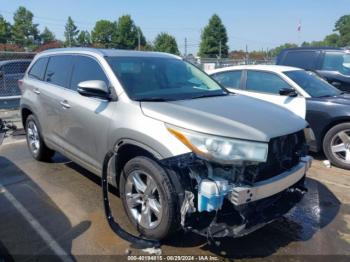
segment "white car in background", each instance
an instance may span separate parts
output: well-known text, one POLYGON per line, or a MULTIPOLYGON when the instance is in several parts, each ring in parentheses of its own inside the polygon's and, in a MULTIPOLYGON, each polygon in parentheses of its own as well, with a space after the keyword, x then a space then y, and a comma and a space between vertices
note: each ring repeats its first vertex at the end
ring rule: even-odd
POLYGON ((299 70, 298 68, 284 66, 270 65, 243 65, 241 66, 233 66, 207 71, 208 74, 232 92, 253 97, 282 106, 290 110, 299 116, 305 119, 306 115, 306 98, 311 97, 308 93, 296 83, 287 76, 284 72, 299 70))
MULTIPOLYGON (((213 78, 232 92, 245 95, 263 100, 285 107, 306 120, 309 124, 313 132, 311 132, 314 139, 308 142, 311 151, 323 151, 328 159, 335 165, 342 168, 350 169, 350 94, 344 92, 339 90, 314 73, 309 71, 293 67, 274 65, 242 65, 213 70, 206 72, 213 77, 213 78)), ((269 121, 269 115, 266 115, 266 121, 269 121)))

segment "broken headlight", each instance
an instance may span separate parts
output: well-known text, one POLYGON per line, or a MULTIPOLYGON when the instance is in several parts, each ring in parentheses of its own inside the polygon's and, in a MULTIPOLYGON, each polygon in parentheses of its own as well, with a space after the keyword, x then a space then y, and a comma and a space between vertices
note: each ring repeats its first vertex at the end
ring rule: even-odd
POLYGON ((266 162, 268 151, 268 144, 261 142, 253 142, 244 140, 234 139, 211 135, 192 131, 168 125, 167 124, 167 129, 178 139, 200 157, 209 160, 225 164, 229 164, 238 161, 247 161, 266 162))

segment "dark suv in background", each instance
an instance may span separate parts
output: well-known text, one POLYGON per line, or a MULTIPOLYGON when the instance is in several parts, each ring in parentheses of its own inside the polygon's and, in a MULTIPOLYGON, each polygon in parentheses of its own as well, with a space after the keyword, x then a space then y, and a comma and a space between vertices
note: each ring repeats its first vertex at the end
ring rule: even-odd
POLYGON ((305 48, 301 47, 302 48, 297 48, 285 49, 281 51, 277 58, 276 65, 284 65, 296 67, 316 72, 334 86, 343 91, 350 92, 350 50, 348 50, 337 48, 313 48, 309 47, 305 48))

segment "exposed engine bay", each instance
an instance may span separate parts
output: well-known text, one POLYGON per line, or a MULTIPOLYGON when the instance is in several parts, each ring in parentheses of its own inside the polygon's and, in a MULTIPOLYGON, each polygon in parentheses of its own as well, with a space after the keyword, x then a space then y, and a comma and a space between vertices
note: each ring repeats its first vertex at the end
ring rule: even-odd
POLYGON ((161 164, 174 176, 179 176, 176 180, 180 181, 183 191, 179 195, 179 203, 181 203, 181 225, 185 230, 189 230, 208 237, 239 237, 249 233, 271 222, 286 213, 299 202, 307 191, 304 185, 305 174, 311 165, 311 157, 306 156, 307 150, 302 132, 272 139, 269 146, 270 150, 266 164, 262 163, 238 161, 231 165, 223 165, 207 161, 199 158, 193 153, 162 160, 161 164))
MULTIPOLYGON (((285 214, 299 202, 307 191, 304 185, 306 171, 311 167, 312 158, 307 155, 307 147, 302 131, 270 140, 267 162, 237 161, 230 165, 224 165, 203 159, 194 153, 189 153, 157 161, 167 172, 177 194, 180 225, 186 231, 191 231, 208 238, 208 240, 220 237, 239 237, 250 233, 279 218, 285 214)), ((117 152, 110 152, 105 158, 102 180, 103 195, 107 221, 114 232, 124 239, 140 246, 146 247, 159 246, 159 242, 130 234, 121 227, 114 217, 109 206, 108 189, 109 180, 113 185, 113 172, 116 168, 118 156, 117 152)))

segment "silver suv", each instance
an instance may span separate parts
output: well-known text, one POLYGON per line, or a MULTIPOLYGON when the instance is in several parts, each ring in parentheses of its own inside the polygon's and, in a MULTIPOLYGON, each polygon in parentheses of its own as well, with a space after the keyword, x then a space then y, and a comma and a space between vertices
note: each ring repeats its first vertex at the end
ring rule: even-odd
POLYGON ((216 82, 196 67, 176 56, 161 53, 77 48, 79 49, 59 49, 42 52, 35 57, 20 84, 22 93, 21 104, 22 119, 26 130, 29 149, 34 158, 40 161, 50 159, 56 150, 94 173, 100 176, 105 155, 112 150, 115 154, 114 175, 112 181, 118 189, 126 212, 130 220, 141 234, 152 239, 162 239, 178 229, 190 229, 200 234, 214 237, 227 236, 241 236, 257 229, 289 211, 302 197, 306 190, 304 186, 305 174, 311 163, 305 143, 306 122, 289 111, 272 104, 244 96, 229 93, 216 82))

